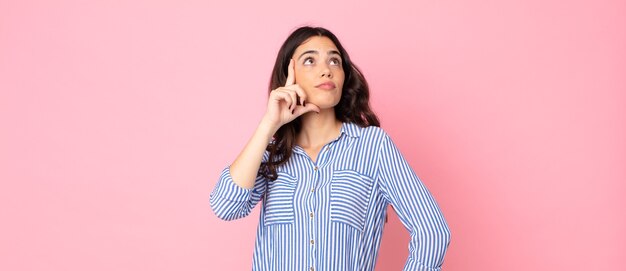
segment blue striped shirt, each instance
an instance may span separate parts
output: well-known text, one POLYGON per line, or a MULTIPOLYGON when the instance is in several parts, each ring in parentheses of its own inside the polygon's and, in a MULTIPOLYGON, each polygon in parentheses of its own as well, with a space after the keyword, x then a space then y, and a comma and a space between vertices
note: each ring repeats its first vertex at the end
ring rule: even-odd
MULTIPOLYGON (((387 206, 391 204, 410 234, 409 255, 404 270, 440 270, 450 239, 450 232, 443 215, 436 202, 389 137, 381 128, 372 126, 363 128, 351 123, 343 123, 339 137, 323 147, 316 161, 312 161, 301 147, 295 145, 292 157, 277 169, 278 178, 271 182, 259 175, 253 188, 245 189, 233 183, 228 166, 224 169, 210 197, 211 208, 220 219, 231 220, 247 216, 258 202, 263 198, 253 257, 253 270, 302 270, 317 271, 354 270, 374 270, 385 221, 387 206)), ((263 161, 269 156, 266 151, 263 161)))

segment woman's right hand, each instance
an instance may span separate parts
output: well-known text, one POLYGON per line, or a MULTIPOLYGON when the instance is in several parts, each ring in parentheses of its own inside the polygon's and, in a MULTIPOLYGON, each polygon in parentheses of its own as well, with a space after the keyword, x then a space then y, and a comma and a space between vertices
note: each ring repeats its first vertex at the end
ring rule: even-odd
POLYGON ((299 85, 295 84, 295 63, 293 59, 291 59, 288 68, 288 75, 285 86, 277 88, 271 91, 268 101, 267 109, 263 119, 276 130, 277 130, 283 125, 292 121, 298 117, 308 112, 314 111, 319 113, 319 107, 306 101, 307 97, 305 92, 299 85))

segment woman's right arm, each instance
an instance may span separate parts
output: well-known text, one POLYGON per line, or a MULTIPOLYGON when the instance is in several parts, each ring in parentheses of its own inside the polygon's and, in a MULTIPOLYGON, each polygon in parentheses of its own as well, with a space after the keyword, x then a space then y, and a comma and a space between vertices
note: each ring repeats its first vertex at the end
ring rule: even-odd
POLYGON ((230 173, 235 183, 239 186, 243 188, 249 189, 253 187, 256 176, 257 177, 260 166, 262 162, 264 153, 272 137, 278 128, 274 127, 271 123, 267 123, 264 119, 258 126, 253 135, 244 148, 235 160, 230 166, 230 173))
POLYGON ((270 93, 266 112, 250 140, 232 164, 223 171, 217 184, 210 196, 211 207, 218 217, 225 220, 231 220, 246 216, 258 202, 265 191, 265 180, 259 173, 260 164, 266 160, 268 155, 265 151, 272 137, 281 126, 308 112, 314 111, 319 112, 319 108, 315 105, 306 102, 306 94, 295 82, 294 62, 292 59, 289 64, 287 81, 284 87, 277 88, 270 93), (298 104, 298 96, 303 104, 298 104))
POLYGON ((210 205, 215 214, 221 219, 226 220, 233 220, 247 216, 262 197, 265 190, 266 179, 258 173, 261 163, 268 160, 268 154, 265 149, 272 135, 271 128, 266 126, 261 123, 250 140, 233 163, 222 171, 219 180, 210 196, 210 205))

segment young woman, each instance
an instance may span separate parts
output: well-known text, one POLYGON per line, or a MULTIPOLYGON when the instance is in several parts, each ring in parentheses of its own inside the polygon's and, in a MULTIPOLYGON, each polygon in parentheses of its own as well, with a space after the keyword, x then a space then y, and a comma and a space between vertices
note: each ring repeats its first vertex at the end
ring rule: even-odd
POLYGON ((365 79, 335 35, 323 28, 301 27, 293 32, 280 48, 271 78, 267 109, 252 137, 233 163, 224 169, 210 197, 211 207, 217 216, 227 221, 244 217, 263 199, 253 258, 253 270, 324 270, 374 270, 386 216, 387 206, 391 204, 410 234, 409 256, 404 270, 440 270, 450 238, 450 232, 438 205, 386 133, 380 128, 378 119, 369 107, 369 90, 365 79))

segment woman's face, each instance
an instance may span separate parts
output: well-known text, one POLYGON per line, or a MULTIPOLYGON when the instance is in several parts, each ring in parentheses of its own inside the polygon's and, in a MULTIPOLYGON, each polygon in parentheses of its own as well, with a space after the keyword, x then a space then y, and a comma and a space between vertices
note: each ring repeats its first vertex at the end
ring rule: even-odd
POLYGON ((339 103, 343 86, 345 75, 342 65, 342 60, 339 51, 333 42, 327 37, 314 36, 297 47, 292 58, 295 62, 295 83, 299 85, 305 92, 307 96, 306 102, 317 105, 321 109, 325 109, 332 108, 339 103))

